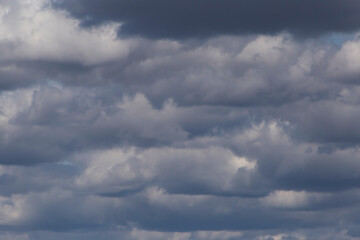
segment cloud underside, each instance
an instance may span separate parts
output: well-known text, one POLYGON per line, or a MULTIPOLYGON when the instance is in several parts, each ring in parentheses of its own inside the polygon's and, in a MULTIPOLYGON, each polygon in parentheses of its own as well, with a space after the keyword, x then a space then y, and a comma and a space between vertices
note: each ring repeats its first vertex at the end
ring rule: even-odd
POLYGON ((298 1, 276 0, 269 1, 265 0, 205 0, 175 0, 171 1, 163 0, 154 1, 138 0, 66 0, 62 1, 54 1, 54 5, 69 12, 75 17, 81 19, 85 26, 97 25, 107 21, 118 21, 123 23, 119 34, 138 35, 153 38, 201 38, 226 34, 230 35, 247 34, 272 34, 286 31, 302 37, 316 36, 333 32, 350 32, 358 30, 360 26, 360 19, 359 15, 360 5, 358 1, 354 0, 340 1, 336 0, 324 1, 314 1, 310 0, 298 1))
POLYGON ((0 238, 25 240, 44 239, 222 239, 267 240, 337 239, 352 240, 359 238, 360 182, 359 141, 360 97, 360 40, 357 32, 360 21, 358 14, 360 6, 356 1, 221 1, 188 1, 83 1, 79 0, 50 2, 46 0, 20 1, 0 1, 0 238))

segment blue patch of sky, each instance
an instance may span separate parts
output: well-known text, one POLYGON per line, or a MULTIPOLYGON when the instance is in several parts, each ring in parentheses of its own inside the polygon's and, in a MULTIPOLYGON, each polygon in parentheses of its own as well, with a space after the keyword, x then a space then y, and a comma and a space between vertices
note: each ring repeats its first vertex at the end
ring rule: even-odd
POLYGON ((348 41, 353 40, 356 38, 356 34, 352 33, 347 33, 349 34, 343 33, 333 33, 331 34, 326 36, 325 38, 328 43, 333 44, 339 47, 341 47, 344 43, 348 41))

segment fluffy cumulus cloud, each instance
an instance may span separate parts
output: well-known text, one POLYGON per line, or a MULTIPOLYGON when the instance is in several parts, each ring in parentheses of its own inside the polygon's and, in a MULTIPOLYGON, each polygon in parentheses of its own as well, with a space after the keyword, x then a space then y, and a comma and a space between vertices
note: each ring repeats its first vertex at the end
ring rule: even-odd
POLYGON ((351 240, 360 239, 360 144, 360 72, 359 3, 354 0, 307 1, 259 0, 211 0, 107 1, 87 0, 0 0, 0 239, 22 240, 93 239, 122 239, 135 240, 170 239, 316 240, 320 239, 351 240))

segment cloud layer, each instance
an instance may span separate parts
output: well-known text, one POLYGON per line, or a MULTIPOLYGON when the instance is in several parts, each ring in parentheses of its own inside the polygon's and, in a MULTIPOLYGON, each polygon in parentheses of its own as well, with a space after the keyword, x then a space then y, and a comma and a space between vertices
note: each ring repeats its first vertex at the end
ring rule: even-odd
POLYGON ((206 9, 201 1, 159 1, 155 3, 136 1, 51 1, 44 0, 14 1, 0 0, 0 164, 0 239, 45 239, 243 239, 248 240, 359 239, 360 181, 359 145, 360 137, 359 77, 360 41, 358 33, 358 3, 354 1, 298 1, 208 1, 206 9))
POLYGON ((221 35, 256 34, 272 34, 287 31, 300 36, 315 36, 333 32, 349 32, 358 30, 360 26, 360 18, 358 14, 360 7, 359 1, 353 0, 341 1, 337 0, 323 1, 319 0, 315 1, 309 0, 298 1, 276 0, 269 1, 265 0, 227 0, 223 1, 215 0, 175 0, 171 1, 159 0, 154 2, 143 0, 107 0, 103 1, 97 0, 65 0, 63 1, 54 1, 56 6, 68 10, 73 16, 82 20, 85 25, 95 25, 109 21, 115 21, 123 23, 119 34, 132 34, 154 38, 181 38, 204 37, 221 35))

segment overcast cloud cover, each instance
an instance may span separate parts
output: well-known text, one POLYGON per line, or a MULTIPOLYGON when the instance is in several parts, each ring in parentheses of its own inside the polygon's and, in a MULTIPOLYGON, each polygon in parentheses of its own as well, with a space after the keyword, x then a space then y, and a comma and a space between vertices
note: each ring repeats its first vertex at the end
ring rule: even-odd
POLYGON ((0 0, 0 239, 9 240, 133 240, 184 239, 199 240, 354 240, 360 238, 360 2, 355 0, 39 0, 0 0))

